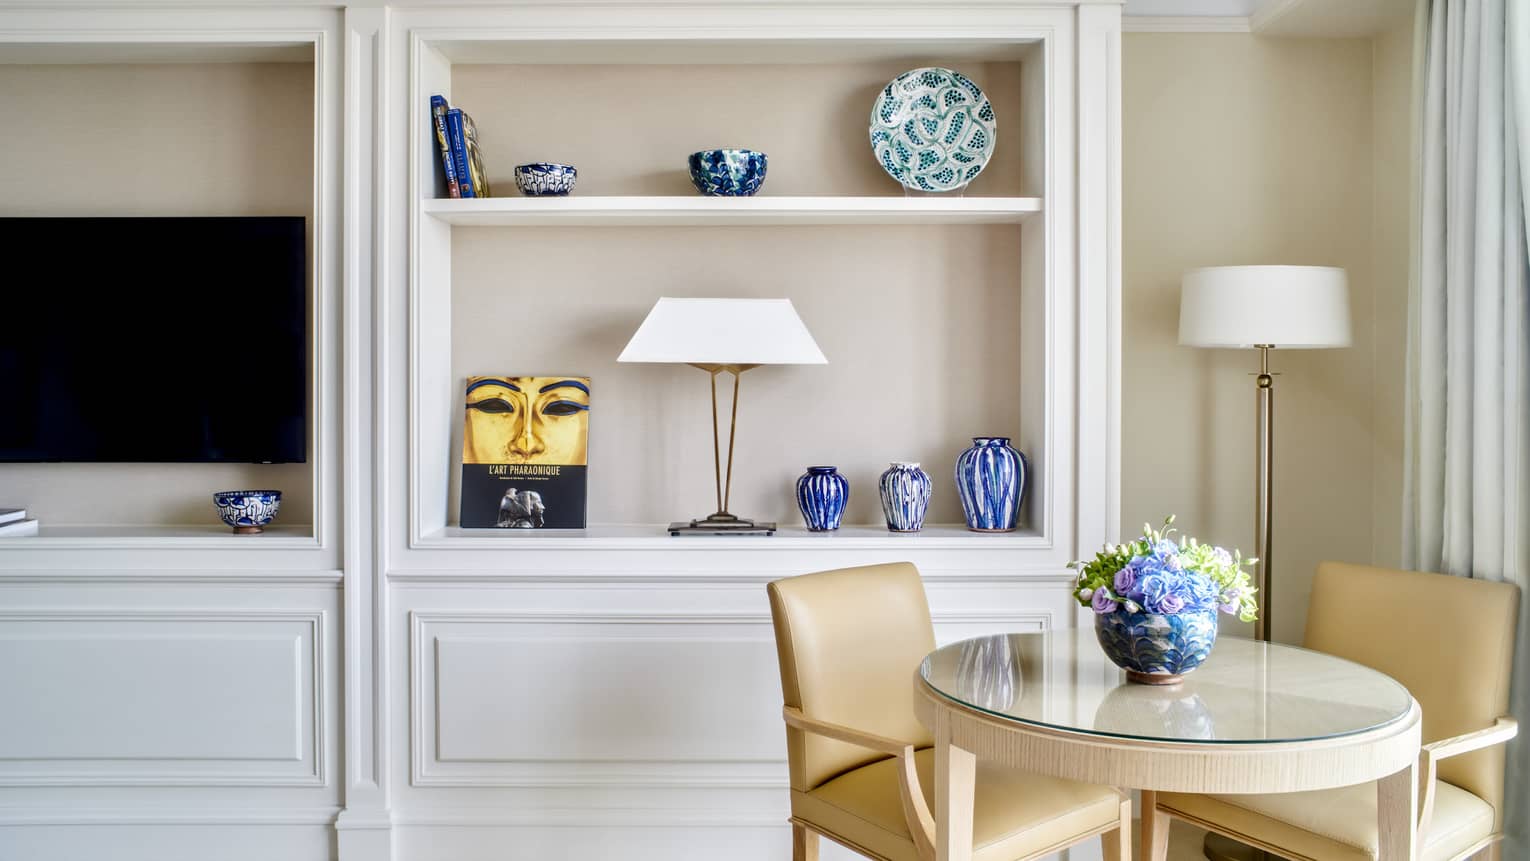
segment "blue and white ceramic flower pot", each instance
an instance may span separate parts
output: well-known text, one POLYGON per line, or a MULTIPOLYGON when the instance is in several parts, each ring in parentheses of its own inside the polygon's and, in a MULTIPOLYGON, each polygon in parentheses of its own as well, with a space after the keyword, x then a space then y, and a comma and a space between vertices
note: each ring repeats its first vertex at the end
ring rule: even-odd
POLYGON ((705 196, 752 196, 758 191, 766 176, 768 161, 765 153, 747 149, 726 148, 700 151, 691 154, 687 160, 693 185, 705 196))
POLYGON ((238 534, 249 534, 260 533, 274 518, 279 510, 282 492, 273 490, 239 490, 214 493, 214 502, 220 518, 238 534))
POLYGON ((972 446, 958 457, 955 469, 955 478, 969 530, 983 532, 1006 532, 1015 530, 1026 483, 1027 463, 1023 455, 1009 445, 1009 437, 975 437, 972 446))
POLYGON ((525 196, 566 196, 572 189, 577 179, 577 171, 573 166, 555 163, 531 163, 515 166, 514 173, 516 185, 525 196))
POLYGON ((797 481, 797 500, 809 531, 829 531, 838 529, 841 525, 849 494, 849 481, 833 466, 811 466, 797 481))
POLYGON ((1176 684, 1182 680, 1182 676, 1198 667, 1210 653, 1216 639, 1218 627, 1217 610, 1213 608, 1168 615, 1120 610, 1096 615, 1096 634, 1103 651, 1112 662, 1126 670, 1129 681, 1155 685, 1176 684))
POLYGON ((932 482, 930 476, 917 463, 903 462, 893 462, 881 476, 879 482, 880 498, 888 529, 894 532, 917 532, 922 528, 932 493, 932 482))

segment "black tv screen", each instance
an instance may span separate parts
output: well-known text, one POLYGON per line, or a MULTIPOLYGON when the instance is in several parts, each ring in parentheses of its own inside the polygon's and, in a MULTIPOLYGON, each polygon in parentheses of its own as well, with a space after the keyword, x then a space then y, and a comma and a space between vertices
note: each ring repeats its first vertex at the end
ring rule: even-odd
POLYGON ((0 462, 302 462, 306 459, 308 376, 305 220, 301 217, 150 217, 142 218, 0 218, 0 256, 9 271, 0 310, 0 462))

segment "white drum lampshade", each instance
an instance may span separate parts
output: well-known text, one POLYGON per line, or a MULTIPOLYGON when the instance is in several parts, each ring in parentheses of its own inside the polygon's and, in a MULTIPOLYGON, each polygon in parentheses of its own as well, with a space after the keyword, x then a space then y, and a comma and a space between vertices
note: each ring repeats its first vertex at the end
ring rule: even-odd
POLYGON ((717 510, 708 517, 670 523, 671 536, 713 534, 774 534, 776 523, 738 517, 729 510, 741 374, 763 365, 800 364, 824 364, 828 362, 789 299, 663 298, 658 300, 618 358, 618 362, 687 364, 707 372, 710 377, 717 510), (725 373, 733 375, 733 397, 727 448, 726 471, 723 466, 716 377, 725 373))
POLYGON ((789 299, 663 298, 658 300, 616 361, 621 362, 667 363, 721 366, 753 366, 771 364, 824 364, 828 362, 789 299))
POLYGON ((1284 349, 1348 347, 1351 337, 1346 271, 1340 268, 1303 266, 1232 266, 1195 269, 1183 275, 1178 342, 1185 346, 1240 348, 1268 345, 1284 349))

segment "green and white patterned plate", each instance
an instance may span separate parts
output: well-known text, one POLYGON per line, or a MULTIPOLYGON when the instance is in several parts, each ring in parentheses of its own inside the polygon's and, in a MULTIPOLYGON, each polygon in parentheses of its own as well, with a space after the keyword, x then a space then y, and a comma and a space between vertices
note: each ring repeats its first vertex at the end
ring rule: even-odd
POLYGON ((898 76, 884 88, 872 108, 869 137, 878 162, 888 174, 907 188, 929 191, 949 191, 963 188, 983 170, 993 153, 996 140, 996 124, 991 104, 980 88, 967 77, 950 69, 932 67, 911 70, 898 76))

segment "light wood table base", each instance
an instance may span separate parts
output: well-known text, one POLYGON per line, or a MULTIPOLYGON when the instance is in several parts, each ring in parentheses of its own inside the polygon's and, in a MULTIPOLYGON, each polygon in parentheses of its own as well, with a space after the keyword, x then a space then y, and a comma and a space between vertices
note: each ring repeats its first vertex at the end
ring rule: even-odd
POLYGON ((1152 800, 1157 792, 1224 794, 1298 792, 1377 781, 1381 861, 1417 861, 1417 759, 1420 751, 1421 713, 1415 701, 1405 717, 1374 730, 1312 741, 1244 744, 1148 741, 1097 735, 1005 719, 961 705, 937 692, 916 675, 915 709, 921 721, 932 730, 935 741, 935 808, 937 861, 971 861, 976 758, 1022 770, 1101 785, 1143 789, 1142 849, 1149 861, 1162 861, 1167 850, 1168 815, 1153 813, 1152 800))

